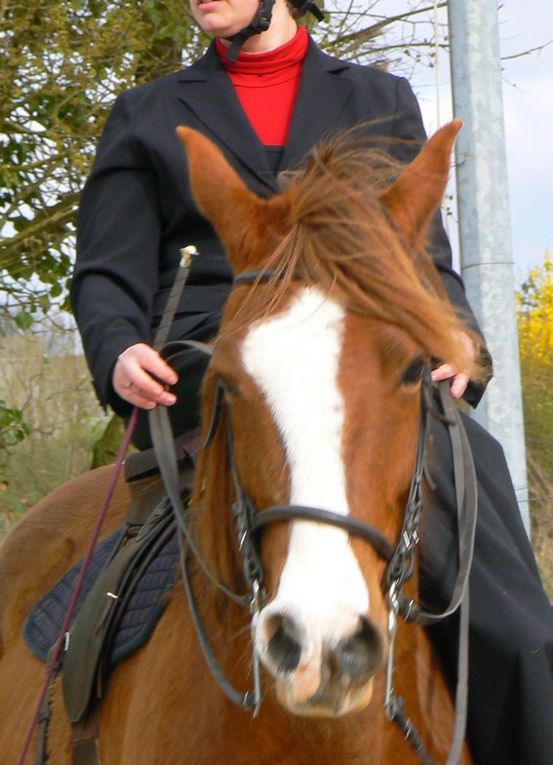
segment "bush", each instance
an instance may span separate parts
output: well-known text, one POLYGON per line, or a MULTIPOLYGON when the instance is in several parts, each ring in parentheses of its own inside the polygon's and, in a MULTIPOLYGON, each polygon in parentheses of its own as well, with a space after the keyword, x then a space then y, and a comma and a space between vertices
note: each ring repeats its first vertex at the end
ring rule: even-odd
POLYGON ((532 270, 517 295, 519 336, 528 469, 533 539, 534 547, 548 592, 553 596, 553 397, 551 393, 553 386, 553 262, 546 252, 543 265, 532 270))

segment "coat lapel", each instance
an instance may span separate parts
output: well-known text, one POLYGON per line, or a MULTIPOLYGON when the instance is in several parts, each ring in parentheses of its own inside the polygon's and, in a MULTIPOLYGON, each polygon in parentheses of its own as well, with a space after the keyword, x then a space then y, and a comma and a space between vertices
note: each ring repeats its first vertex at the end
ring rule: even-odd
MULTIPOLYGON (((238 101, 231 82, 212 44, 202 58, 183 72, 179 79, 179 98, 202 124, 216 141, 227 149, 239 172, 245 165, 267 191, 278 191, 278 186, 268 164, 264 149, 238 101)), ((285 169, 300 161, 314 145, 339 125, 339 115, 351 94, 352 86, 349 80, 339 76, 340 72, 348 70, 349 64, 326 55, 311 41, 306 57, 288 142, 283 155, 281 167, 285 169)))
POLYGON ((217 142, 225 147, 238 159, 240 164, 246 166, 268 190, 275 191, 276 187, 273 175, 268 164, 264 149, 243 110, 236 96, 231 82, 212 44, 202 58, 183 72, 179 79, 180 85, 179 98, 203 125, 217 142))
POLYGON ((300 87, 293 117, 289 139, 283 155, 282 168, 285 169, 298 162, 327 134, 335 130, 339 122, 339 115, 351 94, 352 86, 349 80, 339 76, 339 73, 349 69, 349 64, 326 55, 311 41, 305 60, 300 87))

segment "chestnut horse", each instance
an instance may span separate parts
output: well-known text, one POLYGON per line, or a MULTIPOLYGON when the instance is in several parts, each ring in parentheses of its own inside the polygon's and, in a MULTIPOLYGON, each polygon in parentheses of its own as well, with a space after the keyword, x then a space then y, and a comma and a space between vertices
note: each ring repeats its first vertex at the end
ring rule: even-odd
MULTIPOLYGON (((422 394, 421 371, 432 359, 446 359, 460 369, 472 368, 459 342, 460 324, 444 297, 424 244, 429 221, 443 198, 458 122, 441 129, 393 182, 384 159, 337 139, 314 149, 303 170, 291 175, 281 193, 265 201, 250 192, 217 148, 198 132, 178 128, 187 151, 191 183, 198 205, 217 231, 236 274, 251 273, 234 284, 203 387, 203 423, 208 429, 217 391, 224 390, 224 406, 210 443, 200 454, 189 520, 192 536, 212 579, 190 555, 192 585, 207 632, 226 677, 241 690, 252 685, 252 641, 263 668, 264 698, 256 717, 230 702, 209 674, 179 583, 149 642, 114 669, 99 715, 99 751, 103 765, 207 765, 402 764, 420 762, 399 729, 387 719, 384 703, 389 605, 383 584, 386 562, 375 547, 336 526, 300 519, 276 522, 265 528, 259 548, 266 596, 252 630, 250 613, 226 597, 213 580, 244 593, 243 569, 232 514, 237 479, 259 512, 279 504, 308 506, 370 524, 393 544, 399 535, 417 449, 422 394), (233 437, 231 466, 226 433, 230 425, 233 437)), ((112 467, 92 472, 65 485, 34 508, 4 543, 0 558, 0 744, 2 765, 16 764, 44 676, 44 667, 23 644, 22 626, 31 606, 83 552, 112 467)), ((451 698, 423 628, 401 624, 396 639, 395 684, 433 759, 443 763, 450 747, 454 715, 451 698)), ((70 763, 70 732, 57 680, 53 689, 53 713, 47 745, 53 765, 70 763)), ((128 498, 124 484, 119 483, 105 533, 121 525, 128 498)), ((461 762, 471 762, 466 747, 461 762)))

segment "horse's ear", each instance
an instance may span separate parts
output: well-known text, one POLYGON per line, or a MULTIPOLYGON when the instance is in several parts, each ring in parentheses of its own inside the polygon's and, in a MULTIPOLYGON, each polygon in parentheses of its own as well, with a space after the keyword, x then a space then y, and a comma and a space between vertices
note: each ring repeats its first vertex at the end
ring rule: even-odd
POLYGON ((404 170, 391 187, 382 194, 381 200, 407 238, 411 241, 419 243, 424 236, 433 214, 440 206, 447 186, 452 152, 456 137, 462 126, 461 120, 454 120, 437 131, 425 145, 417 156, 404 170))
POLYGON ((226 248, 234 270, 238 272, 246 265, 241 260, 242 253, 239 243, 253 218, 258 218, 267 203, 248 189, 242 180, 228 162, 219 148, 203 134, 191 128, 179 126, 176 131, 187 152, 190 183, 194 198, 200 210, 209 220, 226 248))

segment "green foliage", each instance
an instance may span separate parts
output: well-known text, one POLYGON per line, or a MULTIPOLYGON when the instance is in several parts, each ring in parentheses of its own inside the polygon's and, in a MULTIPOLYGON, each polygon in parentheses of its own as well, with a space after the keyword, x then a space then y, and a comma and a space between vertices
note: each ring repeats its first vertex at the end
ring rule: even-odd
POLYGON ((551 481, 553 486, 553 398, 551 394, 553 383, 553 369, 543 369, 538 372, 530 362, 523 362, 521 367, 526 441, 527 449, 536 463, 551 481))
MULTIPOLYGON (((0 287, 12 314, 15 306, 25 310, 25 328, 32 317, 47 313, 53 301, 62 302, 67 295, 74 245, 76 211, 83 182, 89 170, 101 130, 116 95, 127 88, 174 71, 198 57, 207 43, 189 16, 186 0, 121 0, 115 4, 91 0, 16 0, 0 5, 0 40, 2 44, 0 75, 0 287)), ((404 58, 406 49, 419 58, 422 50, 433 51, 431 43, 405 39, 405 30, 393 44, 386 43, 381 33, 409 18, 412 36, 420 18, 434 6, 421 0, 411 3, 406 12, 391 18, 382 13, 381 0, 352 0, 346 4, 329 0, 325 4, 327 20, 312 30, 325 50, 354 60, 383 61, 396 51, 404 58)))
POLYGON ((181 49, 196 50, 201 43, 181 0, 123 0, 115 4, 84 0, 23 0, 2 5, 0 36, 3 45, 0 74, 0 228, 4 237, 0 247, 0 286, 12 303, 25 309, 17 318, 19 328, 28 328, 33 314, 47 313, 52 302, 66 295, 74 245, 75 213, 83 180, 89 169, 101 128, 117 92, 176 69, 181 65, 181 49))
POLYGON ((86 472, 90 466, 90 457, 94 443, 102 433, 103 423, 86 418, 79 422, 72 423, 62 430, 56 430, 52 434, 34 433, 23 442, 10 449, 10 458, 8 462, 0 466, 0 540, 3 531, 7 531, 16 520, 42 498, 75 476, 86 472))
POLYGON ((34 318, 31 312, 25 310, 21 310, 15 317, 15 322, 17 327, 22 330, 30 329, 34 322, 34 318))
POLYGON ((18 409, 7 407, 4 400, 0 399, 0 462, 2 459, 2 455, 5 455, 6 449, 24 440, 31 432, 31 427, 25 420, 22 412, 18 409))
POLYGON ((93 445, 101 435, 107 419, 99 407, 89 382, 89 374, 82 356, 73 355, 73 338, 71 333, 57 329, 52 333, 37 334, 29 331, 3 338, 0 347, 0 388, 6 397, 6 402, 0 400, 0 527, 6 526, 45 495, 73 477, 89 469, 93 445))
POLYGON ((95 442, 93 448, 93 454, 91 466, 92 469, 115 462, 124 436, 124 421, 120 417, 113 415, 108 422, 105 429, 99 438, 95 442))

